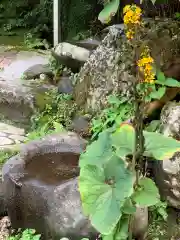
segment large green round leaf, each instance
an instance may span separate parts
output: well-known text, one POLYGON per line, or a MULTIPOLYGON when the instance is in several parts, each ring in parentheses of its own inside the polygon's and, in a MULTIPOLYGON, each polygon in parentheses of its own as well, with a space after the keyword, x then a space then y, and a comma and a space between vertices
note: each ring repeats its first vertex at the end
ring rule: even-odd
POLYGON ((131 125, 127 124, 123 124, 112 136, 112 144, 116 149, 116 153, 120 158, 125 159, 126 156, 130 154, 133 154, 134 149, 135 145, 135 131, 133 127, 131 125))
POLYGON ((171 158, 174 154, 176 152, 180 151, 180 142, 170 137, 163 136, 163 135, 159 133, 149 132, 144 131, 145 145, 145 151, 144 155, 147 156, 153 157, 157 160, 163 160, 171 158))
POLYGON ((104 8, 100 13, 98 17, 98 21, 99 20, 103 23, 109 23, 109 20, 110 22, 112 16, 114 16, 117 12, 119 7, 120 1, 121 0, 110 0, 104 7, 104 8))
POLYGON ((140 189, 139 187, 133 195, 133 200, 138 204, 141 206, 148 206, 146 207, 152 206, 156 204, 160 201, 160 197, 158 189, 153 181, 149 178, 143 178, 139 180, 140 189))
POLYGON ((82 204, 84 211, 90 218, 92 225, 101 233, 105 235, 109 235, 114 229, 122 214, 121 211, 121 207, 123 206, 126 199, 133 194, 133 174, 127 169, 126 169, 123 161, 114 155, 111 160, 106 163, 103 168, 98 168, 97 166, 89 165, 84 166, 80 171, 79 188, 81 196, 82 204))
POLYGON ((81 154, 79 161, 79 165, 81 168, 85 166, 86 165, 94 165, 101 166, 111 158, 113 154, 112 149, 110 134, 111 133, 107 131, 103 131, 105 132, 100 133, 98 138, 99 139, 93 142, 88 146, 87 147, 85 152, 81 154))

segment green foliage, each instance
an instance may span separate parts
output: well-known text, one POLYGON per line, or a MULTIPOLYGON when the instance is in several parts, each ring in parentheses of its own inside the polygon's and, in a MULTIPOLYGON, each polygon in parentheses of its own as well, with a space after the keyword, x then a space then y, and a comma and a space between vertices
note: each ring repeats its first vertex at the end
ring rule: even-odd
MULTIPOLYGON (((137 205, 148 207, 160 204, 160 196, 157 188, 154 182, 149 178, 143 177, 141 176, 137 187, 134 189, 135 173, 131 168, 131 162, 127 163, 126 157, 133 155, 135 143, 135 130, 130 124, 123 124, 113 133, 107 130, 99 134, 98 139, 90 144, 81 156, 79 161, 80 171, 79 186, 83 208, 86 215, 88 215, 92 224, 103 236, 103 238, 114 239, 127 239, 128 219, 135 211, 137 205), (118 226, 121 226, 118 231, 118 226)), ((163 160, 172 157, 175 152, 179 151, 180 143, 173 139, 162 135, 161 134, 144 131, 145 145, 144 155, 153 157, 157 160, 163 160), (155 138, 158 141, 154 141, 155 138)), ((165 214, 161 209, 161 213, 165 214)))
POLYGON ((167 203, 165 202, 159 202, 153 206, 150 207, 150 211, 152 216, 151 217, 155 220, 162 220, 166 221, 168 216, 167 211, 167 203))
POLYGON ((153 91, 149 94, 149 98, 152 99, 161 99, 165 93, 166 91, 166 87, 159 87, 156 91, 155 85, 152 87, 151 88, 153 91))
POLYGON ((155 84, 138 84, 138 90, 144 98, 144 99, 146 102, 150 102, 151 100, 158 99, 158 100, 162 98, 164 96, 167 87, 180 87, 180 83, 176 79, 172 78, 165 77, 164 73, 155 67, 154 66, 154 70, 157 79, 155 80, 155 84), (146 89, 147 94, 144 96, 143 96, 145 91, 146 89))
POLYGON ((2 165, 10 158, 18 153, 18 150, 4 150, 0 152, 0 165, 2 165))
POLYGON ((135 141, 135 135, 134 128, 131 126, 127 124, 123 124, 112 136, 112 144, 115 149, 116 149, 116 153, 120 158, 125 159, 127 155, 132 155, 133 151, 134 151, 135 141))
POLYGON ((180 12, 176 12, 174 15, 174 18, 178 20, 180 20, 180 12))
POLYGON ((51 55, 50 54, 49 61, 49 67, 51 70, 54 76, 54 83, 58 83, 57 82, 56 78, 58 78, 59 81, 60 77, 61 76, 63 75, 63 71, 64 72, 69 75, 72 76, 73 74, 71 70, 72 69, 70 69, 66 67, 61 64, 60 63, 58 60, 51 55))
POLYGON ((175 79, 171 78, 166 78, 164 74, 164 73, 159 70, 156 72, 157 78, 156 83, 160 85, 171 87, 180 87, 180 83, 175 79))
POLYGON ((120 0, 112 0, 105 2, 103 10, 101 11, 98 17, 99 20, 103 23, 108 23, 110 22, 112 17, 115 16, 118 10, 120 2, 120 0))
POLYGON ((37 95, 36 98, 37 107, 38 107, 36 114, 32 116, 32 130, 37 130, 42 129, 43 125, 44 127, 43 131, 47 132, 49 130, 53 130, 54 128, 54 124, 55 122, 60 124, 65 127, 69 127, 71 123, 72 120, 71 120, 77 109, 76 105, 73 101, 71 96, 67 94, 60 94, 55 90, 51 90, 44 95, 46 96, 37 95))
POLYGON ((138 205, 148 207, 156 204, 160 202, 159 201, 160 198, 158 190, 155 184, 150 178, 145 178, 145 177, 140 179, 138 188, 135 192, 132 197, 133 201, 137 203, 138 205))
POLYGON ((38 48, 45 47, 47 50, 49 47, 49 45, 46 40, 42 40, 33 35, 32 33, 27 33, 29 34, 26 34, 24 38, 24 42, 25 46, 29 49, 38 48))
POLYGON ((22 28, 28 29, 32 33, 38 36, 38 37, 42 37, 47 36, 52 34, 52 28, 53 10, 52 12, 53 7, 53 3, 51 0, 47 0, 41 1, 40 5, 39 3, 38 5, 36 1, 20 0, 15 1, 9 0, 11 1, 2 1, 2 7, 0 11, 2 15, 1 22, 2 22, 2 26, 5 31, 10 31, 22 28))
POLYGON ((89 34, 88 29, 89 31, 90 22, 95 18, 97 13, 96 12, 97 1, 95 0, 78 0, 74 1, 66 0, 62 0, 61 3, 62 12, 61 16, 62 26, 62 41, 66 39, 66 40, 70 40, 78 36, 81 34, 80 38, 85 37, 86 39, 87 35, 89 38, 89 34), (82 35, 82 33, 86 33, 82 35))
POLYGON ((93 133, 92 139, 96 138, 99 133, 111 127, 115 127, 118 126, 124 121, 132 117, 133 113, 133 109, 132 104, 129 103, 127 99, 122 97, 120 98, 117 96, 110 95, 108 99, 109 107, 103 110, 100 115, 92 120, 91 129, 93 133))
POLYGON ((156 132, 160 126, 160 120, 153 120, 153 122, 152 120, 148 126, 147 126, 145 130, 149 132, 156 132))
POLYGON ((50 130, 47 124, 43 125, 45 126, 40 127, 36 130, 30 132, 26 135, 27 139, 26 142, 28 142, 32 140, 37 140, 42 138, 49 134, 56 133, 58 133, 66 131, 64 127, 63 128, 62 124, 55 122, 53 122, 53 128, 51 129, 50 130))
POLYGON ((83 207, 85 214, 89 215, 92 225, 101 233, 105 235, 111 234, 122 215, 122 208, 125 202, 126 198, 130 197, 133 191, 133 174, 127 170, 123 161, 116 156, 115 156, 112 151, 112 155, 108 162, 104 157, 104 163, 102 168, 98 167, 94 165, 87 165, 81 169, 80 177, 79 182, 79 186, 81 194, 81 198, 83 207))
POLYGON ((33 229, 27 229, 22 232, 20 229, 18 232, 15 236, 11 236, 7 239, 10 240, 40 240, 41 236, 40 234, 36 234, 36 231, 33 229))
POLYGON ((144 155, 150 157, 152 157, 158 160, 164 160, 173 157, 174 153, 180 151, 180 142, 172 138, 161 135, 163 134, 158 133, 148 132, 144 131, 145 145, 145 150, 144 155), (153 140, 156 139, 156 141, 153 140))
MULTIPOLYGON (((180 142, 172 138, 161 135, 163 134, 158 133, 143 131, 143 133, 145 140, 145 148, 144 155, 150 157, 152 157, 158 160, 163 160, 169 158, 171 158, 174 154, 174 153, 179 151, 180 149, 180 142), (156 139, 156 141, 153 140, 156 139)), ((135 140, 135 132, 134 128, 130 125, 126 124, 123 124, 112 136, 112 144, 116 150, 116 153, 120 158, 125 159, 127 155, 132 155, 134 150, 135 140)))

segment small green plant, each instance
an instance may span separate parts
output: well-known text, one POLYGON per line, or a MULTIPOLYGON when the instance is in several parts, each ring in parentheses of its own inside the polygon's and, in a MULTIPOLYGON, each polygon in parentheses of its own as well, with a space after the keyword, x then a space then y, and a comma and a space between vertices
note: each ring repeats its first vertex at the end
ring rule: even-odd
POLYGON ((174 15, 174 18, 178 20, 180 20, 180 13, 178 12, 177 11, 174 15))
POLYGON ((11 236, 7 239, 10 240, 40 240, 41 236, 40 234, 36 234, 36 231, 33 229, 27 229, 23 231, 19 230, 17 234, 15 236, 11 236))
POLYGON ((123 97, 114 96, 110 96, 108 99, 109 107, 103 110, 98 118, 94 118, 92 121, 91 129, 93 133, 92 139, 96 138, 100 132, 101 132, 111 127, 115 127, 115 128, 121 124, 124 121, 132 117, 132 115, 134 111, 132 105, 133 104, 128 103, 127 99, 123 97))
POLYGON ((47 50, 49 47, 49 46, 46 40, 43 40, 38 38, 32 35, 34 34, 31 33, 27 33, 24 38, 24 42, 25 46, 29 49, 38 48, 45 47, 47 50))
POLYGON ((53 129, 49 129, 48 127, 48 123, 43 126, 40 128, 37 129, 39 130, 35 130, 31 132, 30 131, 27 135, 27 139, 26 142, 28 142, 32 140, 37 140, 42 138, 49 134, 56 133, 58 133, 66 131, 64 127, 63 128, 62 124, 55 122, 53 122, 53 129))
POLYGON ((55 58, 51 55, 49 59, 49 66, 55 78, 60 75, 61 75, 63 68, 64 67, 60 64, 58 62, 55 58))
POLYGON ((18 150, 4 150, 0 152, 0 165, 2 165, 10 158, 18 153, 18 150))
POLYGON ((60 124, 64 127, 69 127, 71 123, 72 120, 71 120, 77 109, 76 105, 73 101, 71 95, 65 94, 59 94, 56 89, 55 91, 54 89, 45 94, 45 96, 37 96, 36 101, 37 101, 38 109, 35 115, 32 116, 32 131, 42 129, 43 125, 44 126, 43 131, 48 132, 46 131, 53 130, 54 130, 54 124, 55 122, 60 124))
MULTIPOLYGON (((147 102, 151 102, 149 101, 156 99, 160 99, 164 96, 167 87, 180 87, 180 82, 173 78, 165 77, 164 73, 161 70, 157 69, 154 65, 154 72, 156 76, 155 84, 150 86, 148 89, 148 93, 145 98, 146 103, 147 102)), ((140 88, 140 85, 139 86, 140 88)))

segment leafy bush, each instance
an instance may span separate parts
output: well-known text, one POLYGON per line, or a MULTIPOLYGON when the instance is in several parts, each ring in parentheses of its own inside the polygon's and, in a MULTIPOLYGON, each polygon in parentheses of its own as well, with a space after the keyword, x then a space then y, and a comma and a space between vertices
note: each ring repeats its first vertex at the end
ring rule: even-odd
POLYGON ((103 110, 100 115, 92 120, 91 129, 94 134, 93 133, 92 139, 96 138, 99 133, 111 127, 115 127, 115 128, 121 124, 124 121, 128 119, 133 116, 134 111, 131 104, 128 101, 125 97, 111 96, 108 98, 109 106, 109 107, 103 110))
POLYGON ((56 90, 52 90, 52 91, 47 92, 45 96, 40 96, 39 98, 37 97, 38 108, 37 113, 33 116, 32 117, 32 130, 35 130, 42 129, 43 125, 45 127, 44 130, 46 129, 46 131, 55 129, 54 128, 54 122, 59 123, 63 126, 68 128, 71 124, 72 118, 75 113, 77 109, 76 105, 73 101, 71 95, 65 94, 59 94, 56 90))
POLYGON ((7 239, 10 240, 40 240, 41 236, 40 234, 36 234, 36 231, 32 229, 27 229, 22 232, 20 229, 19 231, 15 236, 11 236, 7 239))

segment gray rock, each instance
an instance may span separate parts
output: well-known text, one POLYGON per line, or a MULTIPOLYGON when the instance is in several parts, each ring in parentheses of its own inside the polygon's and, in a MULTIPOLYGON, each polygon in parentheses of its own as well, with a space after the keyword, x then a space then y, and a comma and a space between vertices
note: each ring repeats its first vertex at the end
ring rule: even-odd
POLYGON ((24 71, 23 75, 25 79, 32 79, 38 77, 39 77, 39 75, 43 73, 46 74, 51 74, 51 71, 49 67, 49 64, 37 64, 35 65, 34 65, 30 67, 26 70, 24 71))
MULTIPOLYGON (((127 40, 121 27, 115 25, 111 27, 100 45, 92 53, 87 61, 81 69, 77 77, 77 83, 75 88, 74 97, 78 106, 86 112, 97 114, 101 110, 107 106, 107 97, 112 94, 122 94, 130 100, 132 100, 132 87, 135 80, 135 75, 132 67, 134 64, 134 60, 131 47, 127 42, 127 40)), ((163 69, 166 63, 170 64, 174 58, 179 57, 178 49, 180 32, 177 22, 169 20, 164 21, 151 19, 149 20, 145 20, 143 34, 140 35, 141 40, 147 44, 151 50, 151 54, 158 68, 163 69)), ((137 54, 140 54, 140 49, 137 49, 137 54)))
POLYGON ((101 42, 102 41, 100 41, 96 39, 88 38, 89 39, 82 40, 75 43, 77 46, 85 48, 91 51, 97 48, 101 42))
POLYGON ((59 62, 67 67, 72 69, 72 71, 77 72, 80 68, 83 65, 90 55, 90 51, 84 48, 73 45, 69 43, 64 42, 59 44, 53 49, 52 54, 55 58, 59 62))
POLYGON ((0 181, 0 215, 1 217, 6 215, 7 214, 7 210, 5 201, 4 186, 1 180, 0 181))
MULTIPOLYGON (((162 197, 167 201, 169 205, 174 207, 180 209, 180 152, 178 152, 174 154, 174 156, 170 159, 166 159, 162 161, 153 161, 153 171, 155 180, 160 192, 162 197)), ((161 123, 160 130, 163 135, 173 137, 179 140, 180 138, 180 107, 179 103, 171 102, 170 102, 166 104, 162 110, 161 115, 161 123)))
POLYGON ((125 68, 125 64, 123 63, 123 59, 119 64, 119 60, 121 56, 121 53, 117 47, 117 41, 122 38, 123 38, 123 34, 122 30, 112 27, 109 32, 103 40, 101 44, 92 53, 87 61, 81 69, 77 77, 78 80, 75 89, 74 96, 77 104, 81 107, 85 109, 85 112, 96 112, 96 113, 107 105, 107 97, 112 93, 119 92, 121 88, 127 93, 131 88, 131 84, 128 80, 130 76, 125 68), (122 78, 121 87, 120 84, 120 78, 122 78), (125 90, 130 89, 127 91, 125 90))
POLYGON ((8 214, 11 220, 13 228, 32 228, 43 234, 45 239, 59 239, 62 237, 66 237, 72 239, 80 239, 84 237, 94 238, 97 233, 90 224, 88 219, 82 213, 80 197, 78 189, 78 181, 77 177, 79 173, 78 166, 78 161, 80 153, 85 149, 86 143, 87 142, 74 133, 67 133, 50 135, 46 137, 41 141, 33 141, 22 147, 20 154, 10 159, 3 167, 2 171, 3 177, 3 181, 5 188, 5 199, 7 204, 8 214))
POLYGON ((61 77, 58 83, 58 92, 61 93, 68 94, 72 94, 73 92, 73 87, 72 80, 68 77, 61 77))
POLYGON ((16 58, 9 66, 5 67, 3 71, 0 73, 0 77, 4 79, 11 80, 13 80, 23 78, 31 79, 42 73, 50 73, 51 71, 48 64, 49 64, 49 53, 45 51, 41 53, 37 52, 29 51, 31 52, 25 51, 20 51, 16 56, 16 58))
POLYGON ((87 136, 90 135, 90 123, 86 117, 84 116, 76 116, 73 120, 71 125, 71 129, 77 133, 81 135, 87 136))
POLYGON ((136 239, 141 240, 145 239, 146 235, 147 235, 148 227, 148 209, 147 207, 143 207, 137 206, 136 212, 134 216, 132 232, 133 232, 133 237, 136 239))
MULTIPOLYGON (((25 127, 30 124, 30 118, 34 110, 36 101, 36 95, 40 93, 43 94, 50 89, 55 87, 48 83, 43 83, 38 80, 25 80, 21 78, 26 71, 30 68, 38 64, 46 66, 48 62, 47 54, 43 55, 35 52, 20 52, 17 54, 12 51, 13 58, 11 64, 7 66, 4 66, 4 70, 0 74, 0 118, 9 120, 20 126, 25 127)), ((6 49, 2 49, 2 56, 5 56, 6 60, 6 49)))
POLYGON ((116 28, 120 30, 120 31, 123 30, 124 30, 124 24, 122 23, 120 24, 115 24, 111 26, 109 26, 105 28, 101 31, 101 38, 105 38, 106 36, 109 32, 109 30, 110 32, 112 28, 116 28))
POLYGON ((4 80, 0 80, 0 118, 9 120, 14 123, 21 127, 28 127, 30 122, 30 119, 35 109, 37 96, 39 94, 44 94, 49 90, 54 88, 56 87, 50 84, 44 84, 38 80, 22 80, 20 79, 13 82, 14 81, 9 81, 6 79, 2 79, 4 80))
POLYGON ((27 80, 25 83, 23 81, 19 80, 19 82, 1 81, 0 79, 0 118, 9 120, 15 124, 19 124, 17 125, 25 128, 29 126, 30 122, 30 119, 35 109, 37 96, 39 94, 43 95, 48 91, 56 87, 52 85, 40 83, 38 80, 36 81, 27 80))
POLYGON ((180 103, 172 102, 168 102, 163 108, 161 112, 161 124, 160 129, 162 133, 166 136, 170 136, 178 140, 180 140, 180 103))

